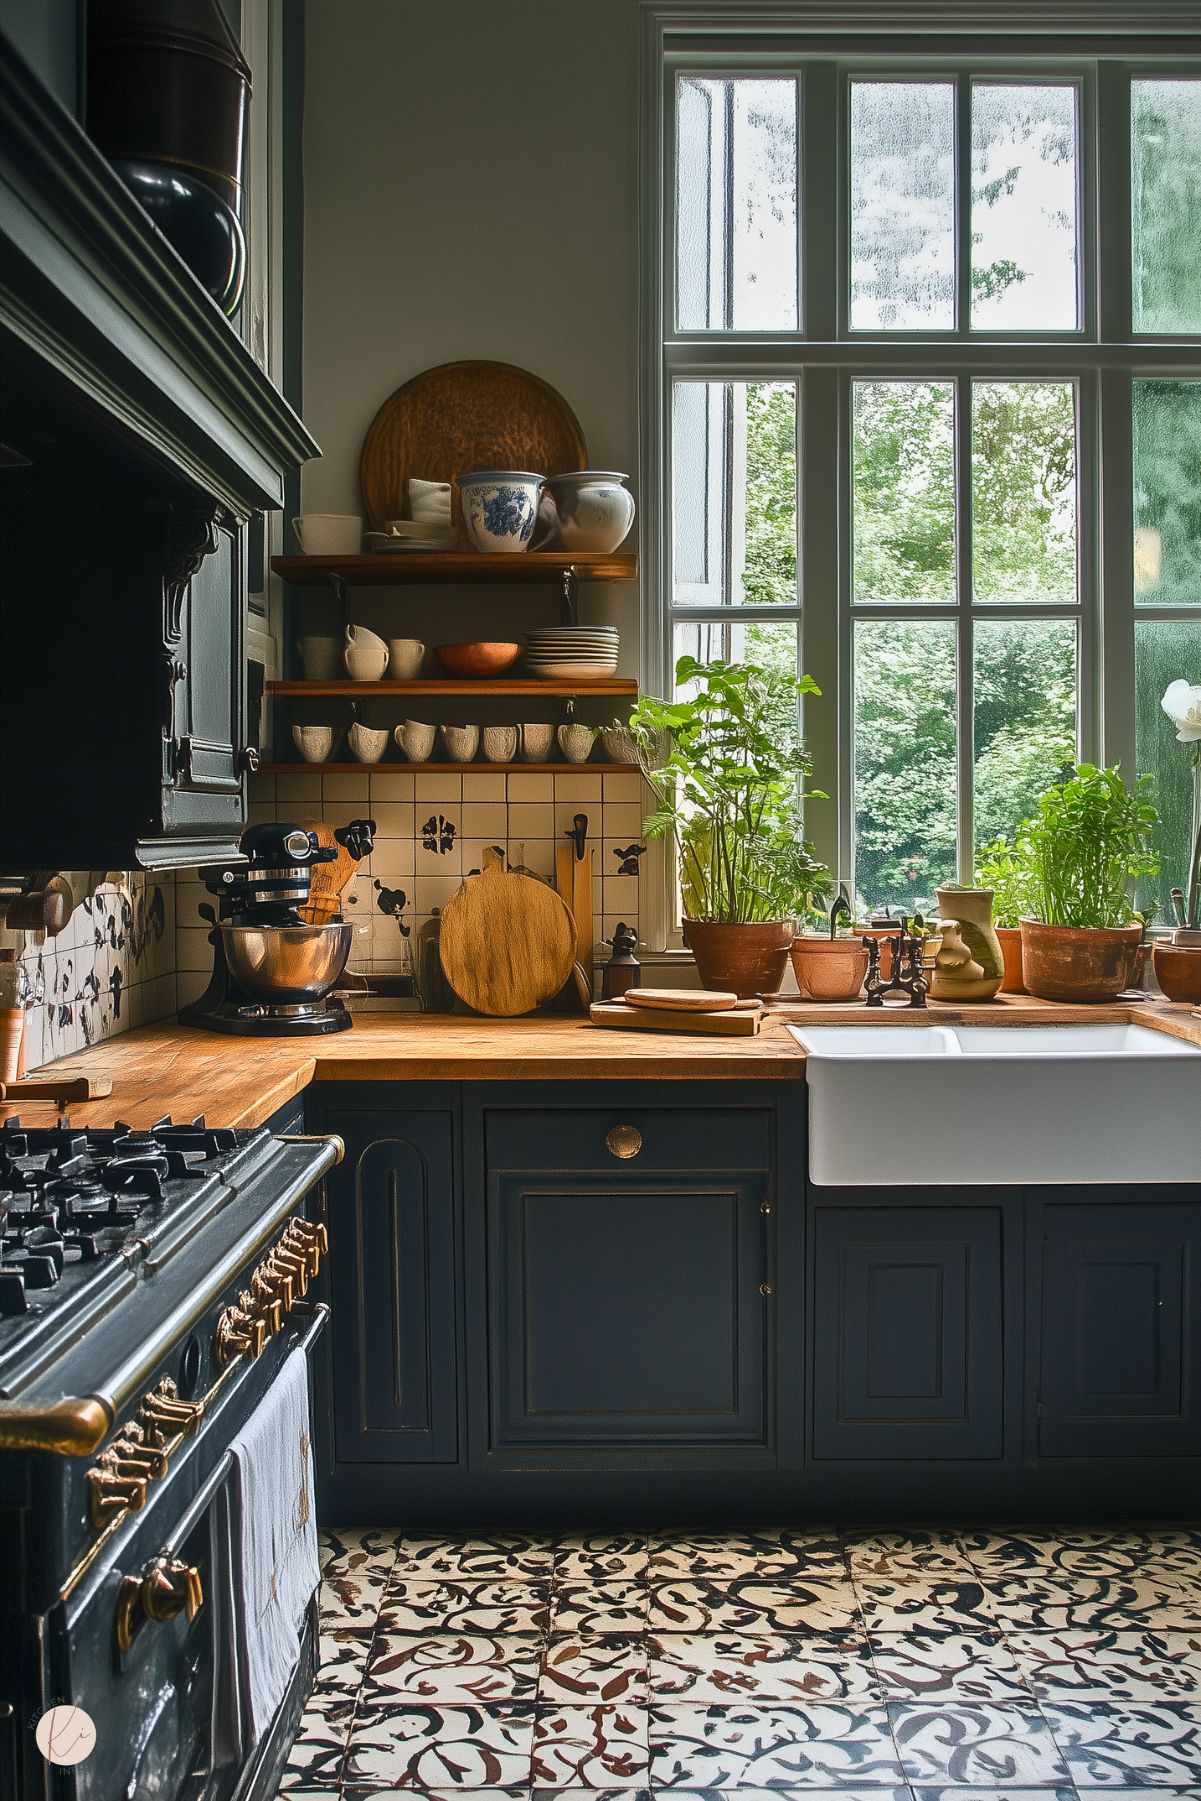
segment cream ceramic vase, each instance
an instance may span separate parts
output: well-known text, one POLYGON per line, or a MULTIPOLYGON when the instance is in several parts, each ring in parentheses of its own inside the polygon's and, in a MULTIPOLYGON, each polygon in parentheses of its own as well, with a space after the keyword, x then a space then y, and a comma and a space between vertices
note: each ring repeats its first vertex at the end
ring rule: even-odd
POLYGON ((993 891, 989 889, 949 886, 936 889, 943 932, 932 975, 930 993, 932 998, 953 1001, 982 1001, 994 998, 1004 978, 1004 956, 992 920, 993 891))

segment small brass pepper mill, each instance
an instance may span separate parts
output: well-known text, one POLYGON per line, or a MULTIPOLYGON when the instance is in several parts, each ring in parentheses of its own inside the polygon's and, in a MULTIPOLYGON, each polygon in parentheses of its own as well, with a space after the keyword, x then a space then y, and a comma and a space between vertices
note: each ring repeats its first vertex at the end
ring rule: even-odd
POLYGON ((868 954, 868 970, 864 985, 867 1008, 881 1008, 885 1006, 885 997, 894 994, 907 996, 907 1006, 925 1009, 928 984, 922 965, 922 939, 917 932, 909 932, 908 916, 900 915, 897 936, 888 940, 892 954, 892 973, 889 981, 885 983, 880 973, 881 939, 865 936, 863 942, 868 954))

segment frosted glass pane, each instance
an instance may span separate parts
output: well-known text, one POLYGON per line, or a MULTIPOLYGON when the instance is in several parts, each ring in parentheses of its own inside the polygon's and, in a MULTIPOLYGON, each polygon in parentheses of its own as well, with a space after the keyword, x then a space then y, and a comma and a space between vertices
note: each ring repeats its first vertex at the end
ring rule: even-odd
POLYGON ((950 623, 858 621, 854 628, 854 764, 856 832, 855 885, 866 906, 901 905, 909 911, 933 911, 937 883, 954 878, 956 867, 956 776, 955 635, 950 623))
POLYGON ((788 330, 797 328, 797 90, 795 81, 782 79, 705 79, 685 75, 677 85, 676 222, 676 323, 681 330, 788 330))
POLYGON ((1071 83, 1051 86, 976 84, 972 92, 971 324, 979 329, 1062 330, 1078 327, 1077 262, 1077 90, 1071 83))
POLYGON ((1132 319, 1134 331, 1161 334, 1201 332, 1201 81, 1177 79, 1134 80, 1131 85, 1132 319))
POLYGON ((955 538, 953 390, 950 382, 858 381, 853 390, 854 471, 853 502, 853 597, 856 602, 955 601, 955 538))
POLYGON ((1201 604, 1201 381, 1137 380, 1132 383, 1134 498, 1134 592, 1136 604, 1201 604))
POLYGON ((981 382, 972 387, 972 507, 974 596, 978 601, 1073 602, 1077 599, 1077 504, 1074 388, 1070 382, 981 382))
POLYGON ((1178 679, 1201 684, 1201 620, 1137 622, 1135 629, 1136 770, 1154 776, 1153 798, 1161 816, 1153 841, 1161 857, 1161 874, 1139 897, 1139 905, 1155 904, 1155 917, 1166 923, 1173 918, 1169 891, 1175 886, 1188 892, 1189 853, 1192 839, 1193 767, 1189 746, 1177 741, 1174 726, 1161 707, 1162 696, 1171 682, 1178 679))
POLYGON ((792 384, 677 382, 673 389, 673 598, 676 605, 797 605, 797 525, 796 390, 792 384))
POLYGON ((1017 827, 1032 813, 1039 797, 1075 758, 1077 731, 1076 624, 1072 619, 977 622, 974 632, 974 824, 977 847, 1002 835, 1011 840, 1017 827))
POLYGON ((850 323, 854 329, 952 329, 955 321, 954 174, 954 89, 950 83, 858 82, 851 83, 851 172, 850 323))

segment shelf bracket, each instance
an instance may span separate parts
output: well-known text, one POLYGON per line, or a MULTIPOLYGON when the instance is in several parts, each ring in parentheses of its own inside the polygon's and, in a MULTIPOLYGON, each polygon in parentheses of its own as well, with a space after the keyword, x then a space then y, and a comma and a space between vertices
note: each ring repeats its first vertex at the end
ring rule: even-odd
POLYGON ((578 573, 575 565, 569 564, 562 571, 561 601, 562 605, 562 624, 573 626, 578 625, 578 573))

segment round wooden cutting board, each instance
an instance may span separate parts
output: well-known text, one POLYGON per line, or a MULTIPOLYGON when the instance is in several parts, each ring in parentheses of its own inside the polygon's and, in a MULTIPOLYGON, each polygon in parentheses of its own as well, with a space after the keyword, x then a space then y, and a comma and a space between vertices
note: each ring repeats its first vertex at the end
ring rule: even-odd
POLYGON ((486 851, 483 872, 467 879, 463 888, 447 902, 441 916, 440 951, 443 971, 455 994, 479 1013, 496 1017, 516 1017, 558 994, 573 971, 575 931, 571 913, 556 891, 532 877, 509 872, 496 852, 486 851))
POLYGON ((386 399, 365 435, 360 464, 361 493, 370 530, 380 531, 388 520, 409 515, 406 481, 410 477, 454 483, 451 512, 464 542, 457 487, 461 474, 482 469, 512 469, 548 475, 587 467, 587 449, 581 428, 569 405, 553 387, 529 372, 513 365, 483 361, 464 361, 436 366, 411 379, 386 399))

